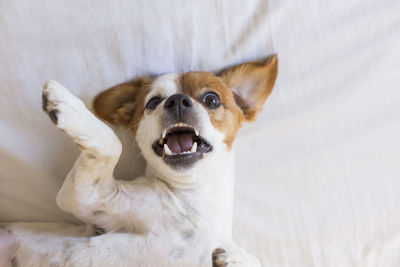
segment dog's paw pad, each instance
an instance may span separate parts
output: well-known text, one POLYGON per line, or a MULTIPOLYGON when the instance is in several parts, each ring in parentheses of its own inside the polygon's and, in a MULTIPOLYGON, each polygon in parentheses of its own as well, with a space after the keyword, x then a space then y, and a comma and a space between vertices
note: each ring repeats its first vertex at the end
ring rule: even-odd
POLYGON ((46 93, 43 93, 42 96, 42 107, 43 111, 47 113, 52 122, 57 125, 58 121, 58 116, 57 118, 58 111, 55 107, 54 104, 49 103, 49 101, 46 93))
POLYGON ((47 112, 48 98, 46 93, 44 91, 42 94, 42 108, 44 112, 47 112))
POLYGON ((231 267, 245 266, 246 267, 259 267, 260 265, 259 261, 253 256, 246 253, 243 249, 235 247, 219 247, 214 250, 212 254, 212 267, 220 267, 224 266, 231 267))
POLYGON ((222 248, 217 248, 213 251, 212 256, 212 266, 215 267, 229 266, 227 251, 226 249, 222 248))
POLYGON ((58 120, 57 113, 59 112, 55 109, 49 112, 48 113, 48 114, 50 118, 54 124, 57 124, 58 120))
POLYGON ((43 111, 47 113, 49 116, 52 122, 57 125, 58 119, 57 115, 58 111, 55 107, 54 103, 50 101, 49 102, 48 93, 44 91, 42 94, 42 107, 43 111))

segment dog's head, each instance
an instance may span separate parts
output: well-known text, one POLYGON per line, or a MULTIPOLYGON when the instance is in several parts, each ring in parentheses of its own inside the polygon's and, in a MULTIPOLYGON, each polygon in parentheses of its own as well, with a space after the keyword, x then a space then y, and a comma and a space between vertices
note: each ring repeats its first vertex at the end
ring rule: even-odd
POLYGON ((147 162, 155 168, 171 173, 187 173, 213 159, 213 155, 217 154, 221 151, 230 151, 236 135, 243 121, 253 121, 261 110, 264 103, 271 92, 277 75, 277 58, 274 54, 262 63, 251 62, 242 64, 229 68, 218 76, 208 72, 173 73, 152 78, 144 78, 128 83, 116 86, 103 92, 97 96, 94 102, 94 109, 98 116, 113 124, 125 126, 136 136, 136 140, 147 162))

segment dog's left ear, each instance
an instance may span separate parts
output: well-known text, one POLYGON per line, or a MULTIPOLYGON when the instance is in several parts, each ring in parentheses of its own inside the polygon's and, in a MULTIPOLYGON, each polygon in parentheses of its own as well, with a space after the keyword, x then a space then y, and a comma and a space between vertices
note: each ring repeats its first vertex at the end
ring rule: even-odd
POLYGON ((261 63, 257 62, 250 62, 237 65, 233 67, 229 68, 220 75, 221 78, 228 87, 233 91, 236 103, 242 110, 246 120, 251 121, 255 120, 267 98, 270 94, 274 86, 278 71, 278 62, 277 55, 275 54, 269 57, 268 57, 266 61, 261 63))
POLYGON ((97 116, 110 123, 127 127, 133 122, 135 121, 135 117, 140 117, 144 103, 142 103, 147 92, 147 87, 151 80, 150 78, 143 78, 115 86, 97 95, 93 103, 93 108, 97 116))

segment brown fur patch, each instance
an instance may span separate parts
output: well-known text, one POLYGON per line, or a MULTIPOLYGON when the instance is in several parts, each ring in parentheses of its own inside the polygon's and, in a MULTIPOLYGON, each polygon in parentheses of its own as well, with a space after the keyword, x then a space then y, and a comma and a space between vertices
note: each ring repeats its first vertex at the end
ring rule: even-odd
MULTIPOLYGON (((177 85, 183 93, 191 97, 201 103, 201 97, 208 91, 213 91, 219 95, 222 105, 216 109, 210 109, 206 108, 210 117, 213 126, 225 134, 224 142, 231 148, 237 133, 244 120, 253 121, 262 109, 263 105, 273 88, 278 71, 277 56, 273 55, 264 62, 252 62, 240 64, 227 69, 218 77, 209 72, 202 71, 185 73, 180 75, 176 80, 177 85)), ((115 86, 101 93, 95 98, 93 106, 96 114, 101 118, 111 123, 124 126, 131 130, 132 134, 136 134, 138 126, 144 115, 145 97, 150 91, 152 80, 146 77, 134 81, 115 86)))
POLYGON ((278 59, 276 53, 263 62, 249 62, 237 65, 227 69, 221 74, 221 78, 229 88, 231 88, 235 95, 235 99, 238 105, 242 108, 246 120, 250 121, 254 121, 259 113, 260 113, 266 100, 271 93, 274 86, 278 71, 278 59))
POLYGON ((213 91, 219 95, 222 105, 216 109, 207 109, 209 115, 213 126, 225 134, 225 138, 224 142, 227 144, 229 149, 231 148, 237 133, 237 132, 241 126, 243 119, 243 111, 236 105, 232 91, 222 82, 222 80, 211 73, 207 72, 188 72, 180 76, 179 86, 183 93, 191 97, 201 103, 201 99, 203 94, 209 91, 213 91))
POLYGON ((99 94, 95 99, 93 105, 94 110, 97 115, 104 120, 113 124, 124 126, 131 130, 135 135, 139 124, 144 115, 145 98, 150 89, 152 81, 150 78, 146 77, 133 81, 115 86, 99 94))

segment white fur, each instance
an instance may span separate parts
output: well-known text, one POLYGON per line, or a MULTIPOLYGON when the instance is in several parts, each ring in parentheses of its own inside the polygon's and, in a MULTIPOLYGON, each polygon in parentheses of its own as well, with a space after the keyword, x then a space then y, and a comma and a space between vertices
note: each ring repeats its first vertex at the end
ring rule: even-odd
POLYGON ((176 93, 177 89, 177 85, 176 80, 179 76, 179 73, 169 73, 158 77, 155 79, 152 85, 152 90, 148 94, 146 97, 146 102, 152 97, 158 95, 162 97, 166 97, 176 93))
MULTIPOLYGON (((48 100, 47 111, 57 110, 57 127, 63 130, 78 144, 82 151, 74 166, 67 176, 62 187, 57 196, 57 203, 61 209, 72 214, 89 225, 85 228, 63 224, 12 224, 7 227, 12 233, 19 248, 11 255, 20 266, 211 266, 211 256, 214 249, 221 246, 225 249, 214 255, 218 266, 259 266, 258 260, 235 245, 231 237, 233 194, 233 156, 223 142, 224 135, 212 126, 208 113, 202 105, 193 101, 200 122, 198 126, 201 135, 206 137, 214 149, 193 167, 184 171, 177 171, 166 164, 152 150, 151 145, 155 140, 159 139, 163 129, 159 122, 163 115, 162 103, 153 112, 146 111, 138 129, 136 139, 148 164, 145 176, 131 181, 122 181, 113 179, 113 171, 121 153, 121 144, 111 129, 87 110, 82 102, 71 94, 61 84, 51 81, 43 88, 48 100), (98 236, 92 236, 97 228, 104 229, 106 233, 98 236)), ((177 74, 169 74, 157 78, 147 99, 157 94, 165 98, 177 92, 175 80, 177 74)), ((0 242, 4 243, 11 238, 0 234, 0 242)))

